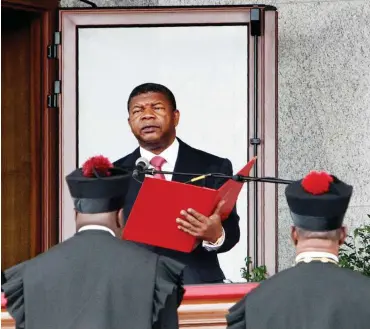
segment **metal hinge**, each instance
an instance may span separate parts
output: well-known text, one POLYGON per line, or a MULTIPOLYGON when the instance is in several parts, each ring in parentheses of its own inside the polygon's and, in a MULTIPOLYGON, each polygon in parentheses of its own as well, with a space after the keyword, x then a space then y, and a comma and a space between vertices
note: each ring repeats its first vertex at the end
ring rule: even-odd
POLYGON ((47 58, 52 59, 57 59, 58 57, 58 47, 61 43, 61 32, 58 31, 54 33, 53 38, 53 42, 52 44, 47 46, 47 58))
POLYGON ((260 145, 261 143, 261 139, 259 138, 250 138, 250 144, 253 145, 260 145))
POLYGON ((53 94, 47 96, 47 107, 50 108, 57 108, 59 107, 58 96, 61 92, 61 81, 59 80, 55 81, 54 80, 53 93, 53 94))

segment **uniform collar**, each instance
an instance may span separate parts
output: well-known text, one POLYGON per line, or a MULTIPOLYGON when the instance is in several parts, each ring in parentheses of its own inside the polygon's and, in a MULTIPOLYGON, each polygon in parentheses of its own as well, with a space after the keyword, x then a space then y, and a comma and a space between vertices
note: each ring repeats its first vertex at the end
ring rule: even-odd
POLYGON ((140 155, 145 158, 150 162, 155 156, 159 156, 165 159, 167 163, 173 167, 174 167, 176 162, 179 150, 179 142, 176 137, 174 141, 167 149, 166 149, 161 153, 157 155, 141 147, 140 148, 140 155))
POLYGON ((338 263, 339 261, 338 256, 335 255, 331 253, 325 252, 314 251, 311 251, 307 252, 303 252, 297 255, 295 259, 295 263, 303 262, 308 263, 312 261, 317 260, 324 262, 333 262, 338 263), (325 261, 328 260, 330 261, 325 261))
POLYGON ((113 235, 115 238, 116 236, 112 230, 107 227, 100 225, 86 225, 82 227, 77 231, 80 232, 90 230, 97 230, 106 231, 113 235))

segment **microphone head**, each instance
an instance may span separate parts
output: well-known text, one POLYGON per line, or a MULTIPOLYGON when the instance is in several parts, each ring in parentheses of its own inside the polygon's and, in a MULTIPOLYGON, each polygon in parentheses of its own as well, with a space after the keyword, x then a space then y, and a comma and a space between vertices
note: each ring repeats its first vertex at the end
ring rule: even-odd
POLYGON ((146 158, 142 157, 141 157, 137 159, 135 163, 135 166, 139 166, 143 169, 141 170, 145 170, 149 168, 149 162, 146 158))

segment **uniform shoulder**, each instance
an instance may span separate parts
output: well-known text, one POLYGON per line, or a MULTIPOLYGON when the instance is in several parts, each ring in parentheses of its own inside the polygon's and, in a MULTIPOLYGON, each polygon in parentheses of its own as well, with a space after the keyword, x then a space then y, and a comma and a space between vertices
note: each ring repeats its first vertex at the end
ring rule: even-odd
POLYGON ((370 277, 366 276, 363 274, 359 272, 346 268, 340 268, 340 272, 344 278, 350 281, 362 284, 369 289, 370 289, 370 277))
POLYGON ((126 253, 131 253, 139 256, 143 256, 143 257, 156 259, 160 256, 155 253, 149 250, 143 245, 130 241, 117 238, 116 239, 112 239, 117 246, 119 251, 124 249, 126 253))
POLYGON ((28 268, 37 267, 40 263, 41 262, 42 263, 47 260, 50 259, 54 260, 55 259, 62 253, 62 254, 66 251, 64 250, 69 250, 74 244, 75 240, 75 236, 72 236, 64 241, 53 246, 51 248, 44 252, 31 259, 27 262, 27 266, 28 268))
POLYGON ((265 295, 266 291, 273 291, 277 288, 275 287, 280 287, 279 290, 282 287, 286 286, 285 282, 287 278, 295 276, 295 272, 294 268, 289 268, 282 270, 271 276, 265 280, 261 281, 258 286, 248 293, 248 300, 250 300, 256 298, 258 299, 261 294, 265 295))
POLYGON ((323 266, 323 264, 312 264, 312 266, 295 266, 281 271, 261 283, 257 288, 252 291, 251 295, 256 294, 262 289, 263 292, 279 289, 284 286, 289 282, 299 282, 303 279, 306 283, 305 287, 314 286, 318 285, 318 280, 322 282, 328 282, 327 285, 345 285, 347 290, 352 291, 356 290, 361 286, 364 292, 368 293, 370 299, 370 278, 352 270, 335 266, 323 266), (328 278, 333 278, 328 280, 328 278))

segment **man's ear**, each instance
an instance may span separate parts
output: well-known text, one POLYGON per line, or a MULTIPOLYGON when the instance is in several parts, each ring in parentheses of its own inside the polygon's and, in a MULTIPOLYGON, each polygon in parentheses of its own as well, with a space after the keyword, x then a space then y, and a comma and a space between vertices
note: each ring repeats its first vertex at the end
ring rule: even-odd
POLYGON ((298 243, 298 236, 297 231, 295 226, 291 226, 291 238, 293 242, 294 245, 296 246, 298 243))
POLYGON ((124 215, 123 208, 122 208, 118 211, 117 222, 117 227, 119 228, 123 228, 124 224, 123 223, 124 215))
POLYGON ((173 113, 174 117, 174 123, 175 127, 177 127, 179 122, 180 116, 180 111, 176 109, 176 111, 175 109, 173 113))
POLYGON ((343 226, 340 229, 339 245, 345 244, 344 243, 347 236, 347 227, 343 226))

